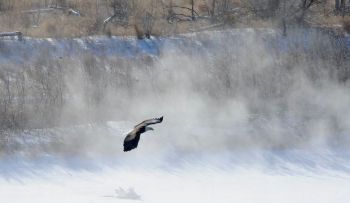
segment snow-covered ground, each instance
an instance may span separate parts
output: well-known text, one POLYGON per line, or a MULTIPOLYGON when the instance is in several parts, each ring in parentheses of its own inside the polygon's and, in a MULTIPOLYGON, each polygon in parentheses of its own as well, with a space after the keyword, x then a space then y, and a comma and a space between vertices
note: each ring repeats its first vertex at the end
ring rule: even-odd
MULTIPOLYGON (((96 36, 81 38, 64 38, 60 39, 44 38, 41 39, 25 37, 23 41, 18 41, 11 39, 7 39, 0 41, 0 63, 14 63, 27 64, 35 61, 43 57, 54 59, 71 58, 77 57, 83 54, 91 54, 103 57, 121 57, 130 58, 147 55, 152 56, 158 56, 166 49, 180 49, 185 52, 190 51, 190 52, 197 51, 200 53, 209 49, 215 52, 216 48, 225 46, 229 42, 237 42, 236 45, 240 46, 241 41, 244 36, 248 40, 258 36, 273 47, 283 51, 296 46, 303 46, 305 49, 312 45, 312 37, 320 31, 311 29, 298 30, 296 35, 291 30, 287 41, 282 35, 279 30, 271 29, 253 29, 248 28, 244 29, 236 29, 221 31, 208 31, 181 35, 170 37, 153 37, 150 39, 138 40, 134 37, 127 36, 125 37, 116 37, 96 36), (192 49, 187 50, 188 46, 192 49), (229 38, 229 41, 224 40, 229 38)), ((342 39, 347 46, 350 47, 350 37, 342 39)))
MULTIPOLYGON (((3 155, 0 164, 0 196, 1 202, 29 203, 66 202, 78 203, 93 202, 135 202, 139 201, 152 203, 175 202, 243 202, 294 202, 306 202, 345 203, 349 202, 350 182, 350 153, 345 149, 334 149, 326 147, 283 149, 214 149, 220 145, 213 143, 214 150, 182 149, 164 143, 164 130, 161 125, 155 126, 156 131, 147 133, 141 140, 138 148, 128 153, 122 152, 122 141, 126 131, 132 126, 132 122, 109 122, 103 126, 80 126, 63 129, 54 129, 45 133, 50 136, 43 140, 38 139, 39 131, 27 132, 23 135, 16 137, 17 148, 25 151, 15 151, 10 155, 3 155), (59 151, 43 151, 50 142, 61 145, 66 155, 59 151), (75 145, 71 144, 79 140, 85 144, 75 146, 80 148, 70 154, 66 149, 75 145), (40 153, 26 149, 26 146, 40 149, 40 153), (105 149, 98 147, 102 145, 105 149)), ((168 137, 169 142, 176 141, 175 137, 168 137)), ((176 131, 164 122, 169 131, 176 131)))
POLYGON ((124 168, 106 168, 96 171, 73 171, 58 167, 52 170, 42 171, 38 174, 30 176, 22 176, 18 174, 15 178, 7 177, 2 177, 0 183, 0 194, 2 202, 34 203, 61 202, 83 203, 88 202, 98 203, 103 202, 135 202, 139 201, 152 203, 175 202, 251 202, 308 202, 329 203, 333 202, 342 203, 349 203, 350 175, 326 174, 309 174, 305 175, 273 174, 250 168, 242 168, 234 170, 221 170, 200 165, 176 171, 167 171, 151 168, 134 169, 124 168))
MULTIPOLYGON (((323 69, 306 68, 311 64, 322 66, 333 49, 320 52, 336 42, 345 50, 349 40, 337 38, 327 41, 327 37, 312 31, 301 32, 296 35, 290 34, 287 40, 275 30, 240 29, 228 31, 195 33, 180 36, 139 41, 131 38, 111 37, 93 37, 81 39, 26 39, 22 42, 7 40, 1 42, 0 53, 0 64, 28 64, 42 58, 56 60, 67 58, 76 59, 81 54, 91 54, 102 60, 106 57, 130 58, 147 55, 155 58, 153 64, 141 70, 151 69, 156 72, 143 72, 136 69, 130 73, 137 82, 132 86, 135 96, 129 98, 121 93, 130 106, 124 108, 125 103, 114 109, 101 105, 101 109, 118 113, 122 110, 126 111, 121 116, 131 114, 125 120, 66 126, 47 129, 22 130, 17 132, 1 131, 0 170, 0 202, 32 203, 65 202, 71 203, 126 202, 215 202, 240 203, 262 202, 271 203, 289 202, 346 203, 350 201, 350 118, 348 108, 350 104, 349 82, 340 82, 319 74, 323 69), (155 131, 148 132, 142 137, 138 148, 127 153, 122 152, 122 145, 126 132, 142 119, 164 115, 163 123, 155 126, 155 131), (311 53, 310 58, 293 65, 294 58, 311 53), (290 50, 293 57, 281 57, 290 50), (292 67, 284 67, 282 62, 292 67)), ((109 91, 106 95, 115 94, 118 99, 117 88, 109 91)), ((81 95, 80 89, 72 89, 71 94, 81 95)), ((77 106, 82 106, 83 98, 77 100, 77 106)), ((334 68, 331 61, 326 67, 334 68)), ((67 108, 74 114, 74 108, 67 108)), ((74 76, 72 80, 80 80, 74 76)))

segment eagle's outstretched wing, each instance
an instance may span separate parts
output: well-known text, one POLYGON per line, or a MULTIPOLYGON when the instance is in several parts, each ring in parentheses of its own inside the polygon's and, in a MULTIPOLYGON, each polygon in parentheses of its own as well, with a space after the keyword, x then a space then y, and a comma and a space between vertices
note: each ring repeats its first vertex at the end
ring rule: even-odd
POLYGON ((161 123, 163 119, 163 116, 159 118, 154 118, 146 120, 135 126, 135 128, 137 128, 141 126, 146 126, 154 124, 161 123))
POLYGON ((154 130, 151 128, 146 126, 154 124, 161 123, 163 119, 163 116, 159 118, 155 118, 146 120, 135 126, 133 130, 129 133, 127 135, 124 140, 123 147, 124 145, 124 152, 129 151, 137 147, 140 139, 140 135, 148 130, 154 130))

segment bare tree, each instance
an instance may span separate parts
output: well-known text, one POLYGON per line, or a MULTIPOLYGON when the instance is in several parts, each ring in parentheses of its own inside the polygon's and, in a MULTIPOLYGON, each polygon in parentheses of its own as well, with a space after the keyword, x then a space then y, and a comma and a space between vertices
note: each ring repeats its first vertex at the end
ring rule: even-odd
POLYGON ((150 12, 146 12, 146 13, 142 20, 143 28, 145 36, 145 37, 149 39, 151 35, 154 23, 154 18, 150 12))
POLYGON ((310 10, 312 10, 312 8, 316 6, 321 5, 322 2, 319 0, 295 0, 291 1, 287 0, 279 0, 279 7, 277 8, 275 17, 279 19, 281 23, 283 36, 287 36, 287 29, 288 25, 295 25, 299 26, 302 25, 306 25, 310 23, 310 19, 307 19, 307 15, 310 10))
POLYGON ((195 20, 194 9, 194 0, 191 0, 191 16, 192 20, 195 20))
POLYGON ((128 23, 129 15, 128 6, 129 8, 128 1, 129 0, 107 0, 108 5, 112 10, 112 15, 111 15, 103 21, 104 28, 108 23, 112 21, 116 21, 121 24, 124 25, 128 23))
POLYGON ((339 15, 339 13, 343 16, 345 16, 346 12, 350 10, 349 9, 346 5, 346 0, 335 0, 335 7, 336 13, 338 13, 339 15))
POLYGON ((256 15, 261 18, 268 18, 275 17, 276 13, 280 7, 281 1, 282 0, 250 0, 249 2, 252 10, 255 14, 256 15))
POLYGON ((170 5, 168 7, 168 14, 167 19, 169 23, 185 21, 192 21, 196 20, 199 16, 198 12, 194 9, 194 0, 191 0, 191 7, 189 8, 184 6, 180 6, 174 5, 172 1, 170 1, 170 5))
POLYGON ((322 3, 318 0, 301 0, 301 3, 299 7, 299 11, 296 12, 297 17, 297 19, 299 23, 303 21, 306 14, 309 9, 313 6, 317 4, 322 3), (301 14, 297 14, 298 12, 301 14))

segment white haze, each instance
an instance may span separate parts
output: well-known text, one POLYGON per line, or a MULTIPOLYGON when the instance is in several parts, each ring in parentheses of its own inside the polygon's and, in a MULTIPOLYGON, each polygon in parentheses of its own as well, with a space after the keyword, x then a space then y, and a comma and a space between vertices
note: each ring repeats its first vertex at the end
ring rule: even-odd
MULTIPOLYGON (((164 41, 158 57, 153 57, 150 63, 141 62, 128 68, 127 73, 132 81, 126 86, 108 87, 99 91, 103 91, 100 102, 92 114, 102 121, 104 117, 116 120, 130 121, 130 127, 144 119, 161 116, 165 117, 163 124, 156 126, 157 139, 153 142, 155 150, 170 146, 186 150, 203 152, 229 150, 240 148, 264 148, 273 149, 301 147, 328 147, 332 145, 347 147, 349 143, 350 117, 349 107, 350 102, 349 85, 348 81, 340 81, 341 75, 346 75, 347 63, 338 65, 336 55, 343 54, 341 48, 336 47, 332 38, 325 34, 312 30, 306 34, 300 31, 290 34, 287 39, 280 38, 278 34, 269 30, 257 32, 250 29, 224 32, 200 33, 182 38, 164 41), (282 42, 273 42, 274 37, 282 42), (284 41, 289 41, 289 45, 284 45, 284 41)), ((83 90, 84 80, 80 71, 66 78, 68 89, 73 99, 67 102, 66 111, 85 116, 89 109, 84 92, 92 89, 83 90)), ((119 63, 116 59, 114 64, 118 69, 119 63)), ((63 121, 68 117, 63 115, 63 121)))

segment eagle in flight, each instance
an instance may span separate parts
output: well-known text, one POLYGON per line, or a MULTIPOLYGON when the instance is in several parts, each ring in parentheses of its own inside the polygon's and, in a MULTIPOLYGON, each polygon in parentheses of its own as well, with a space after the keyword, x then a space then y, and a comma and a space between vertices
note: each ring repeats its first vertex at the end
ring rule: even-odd
POLYGON ((149 130, 155 130, 151 127, 147 127, 150 125, 160 123, 163 121, 163 116, 159 118, 157 118, 149 119, 144 121, 137 125, 136 125, 132 131, 128 133, 124 140, 124 145, 123 143, 124 148, 124 152, 129 151, 137 147, 140 139, 140 135, 145 132, 149 130))

